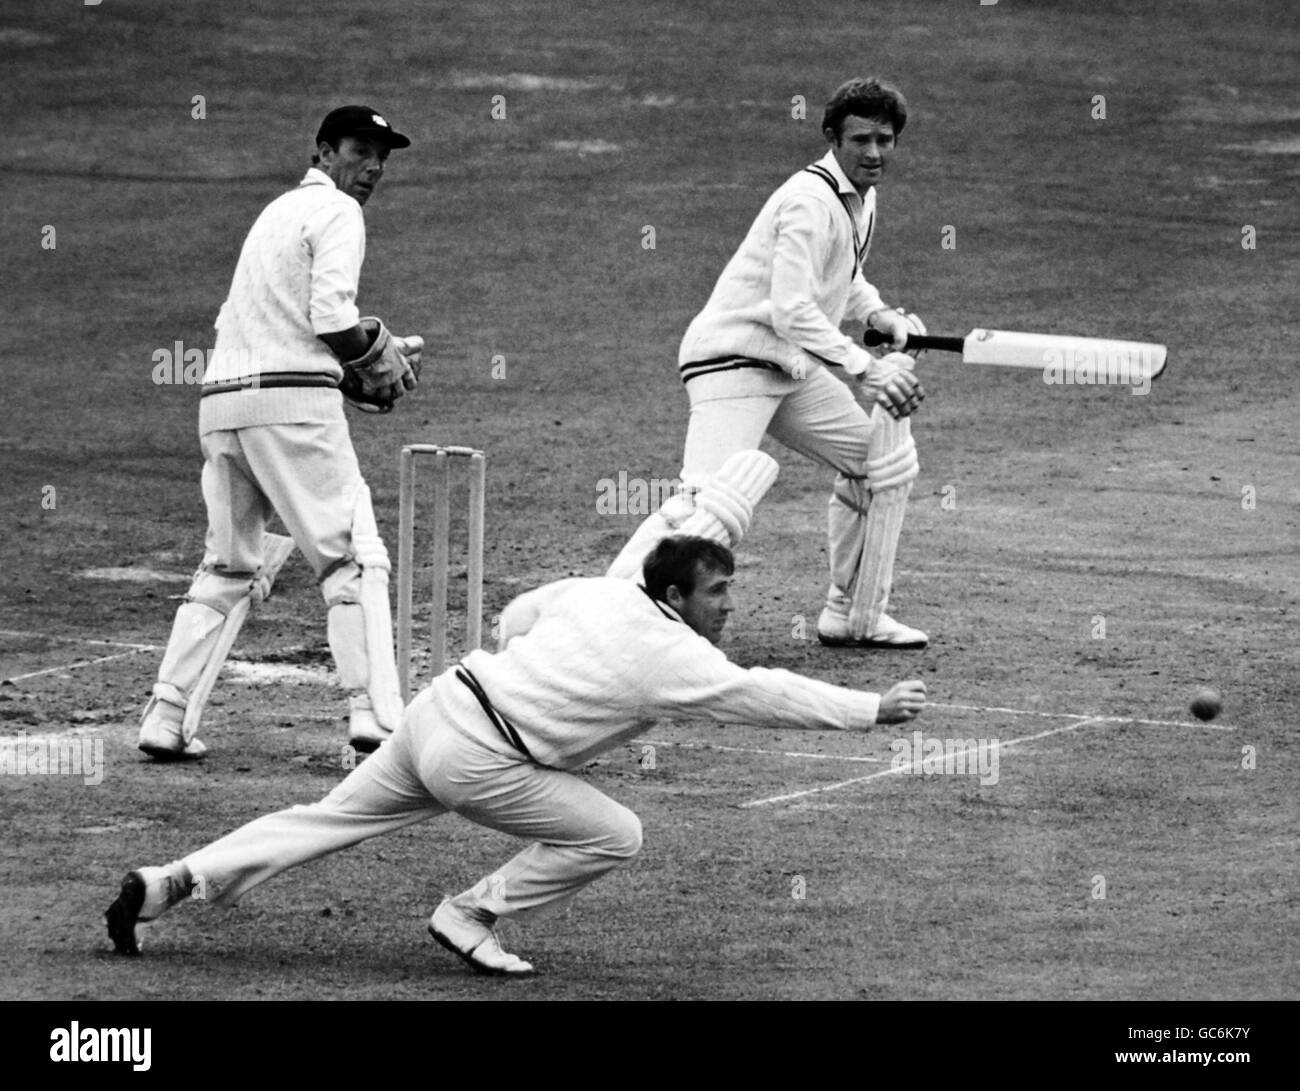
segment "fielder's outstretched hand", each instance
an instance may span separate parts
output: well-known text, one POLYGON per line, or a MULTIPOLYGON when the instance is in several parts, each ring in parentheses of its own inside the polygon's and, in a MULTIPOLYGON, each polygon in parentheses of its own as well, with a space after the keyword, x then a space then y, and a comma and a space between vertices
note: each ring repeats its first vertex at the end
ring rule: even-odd
POLYGON ((877 717, 877 723, 890 724, 910 721, 920 714, 926 704, 926 689, 923 681, 914 679, 895 684, 882 696, 877 717))

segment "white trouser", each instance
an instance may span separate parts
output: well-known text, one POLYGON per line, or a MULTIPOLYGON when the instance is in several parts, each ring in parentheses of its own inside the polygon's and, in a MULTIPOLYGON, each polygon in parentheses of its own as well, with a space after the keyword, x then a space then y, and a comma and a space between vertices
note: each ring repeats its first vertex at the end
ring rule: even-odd
POLYGON ((201 438, 205 462, 201 479, 209 518, 204 563, 216 571, 255 571, 261 559, 261 535, 269 519, 277 513, 319 580, 352 554, 351 535, 355 495, 364 484, 345 421, 260 426, 209 433, 201 438))
POLYGON ((262 535, 268 521, 277 513, 315 573, 327 603, 341 614, 355 613, 356 619, 335 618, 330 631, 331 647, 348 688, 364 688, 368 671, 361 615, 361 569, 354 561, 353 520, 360 505, 368 515, 370 502, 345 421, 254 426, 208 433, 201 440, 205 460, 201 479, 208 520, 204 560, 175 619, 169 643, 160 666, 155 693, 181 704, 187 699, 214 648, 224 618, 247 593, 253 575, 262 563, 262 535))
MULTIPOLYGON (((717 398, 692 402, 680 478, 687 483, 712 473, 734 452, 757 448, 765 433, 785 446, 837 471, 829 503, 828 522, 828 550, 831 581, 827 602, 846 613, 863 574, 873 587, 861 589, 872 607, 861 623, 866 636, 887 606, 895 552, 902 519, 902 510, 877 512, 869 534, 868 521, 872 498, 867 482, 872 434, 884 410, 869 411, 858 402, 849 388, 823 368, 814 369, 790 393, 717 398), (864 551, 864 545, 876 552, 873 556, 864 551)), ((893 507, 906 500, 905 491, 889 498, 893 507)))
POLYGON ((682 481, 710 475, 736 451, 756 449, 766 433, 787 447, 849 476, 862 477, 868 456, 869 415, 845 385, 822 368, 816 368, 788 394, 727 397, 692 402, 681 471, 682 481))
POLYGON ((533 841, 515 857, 454 899, 465 908, 523 920, 557 910, 589 883, 637 854, 641 844, 641 825, 635 814, 573 774, 534 765, 499 737, 471 693, 452 671, 445 672, 411 702, 398 731, 317 804, 294 807, 257 819, 184 859, 205 899, 232 905, 243 893, 284 870, 379 835, 453 810, 481 825, 533 841))

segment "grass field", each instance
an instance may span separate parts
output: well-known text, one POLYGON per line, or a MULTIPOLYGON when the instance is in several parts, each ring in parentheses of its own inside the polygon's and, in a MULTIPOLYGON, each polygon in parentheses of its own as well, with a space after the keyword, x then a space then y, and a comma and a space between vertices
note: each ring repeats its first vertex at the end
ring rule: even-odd
POLYGON ((9 114, 0 353, 5 375, 0 741, 50 734, 103 746, 104 778, 0 775, 6 837, 0 855, 0 999, 1294 999, 1300 994, 1297 796, 1300 408, 1294 377, 1300 254, 1297 13, 1283 4, 1036 2, 747 3, 296 3, 110 1, 3 9, 0 31, 9 114), (763 200, 790 173, 821 155, 821 105, 841 79, 869 72, 895 80, 913 108, 887 183, 867 278, 946 334, 984 326, 1165 341, 1172 364, 1151 392, 1045 385, 1036 375, 922 359, 928 400, 913 422, 922 464, 900 546, 894 612, 933 635, 925 653, 845 654, 808 640, 825 585, 825 471, 773 446, 783 470, 740 550, 739 610, 725 647, 740 664, 774 664, 867 689, 919 674, 935 703, 914 727, 939 738, 998 741, 997 779, 891 772, 895 728, 851 736, 669 723, 593 764, 588 777, 643 817, 643 856, 586 892, 563 918, 507 935, 544 973, 529 982, 482 982, 426 940, 423 921, 443 892, 462 888, 514 851, 509 839, 452 817, 370 843, 267 883, 231 913, 190 906, 151 928, 142 960, 111 956, 99 917, 128 867, 176 858, 266 810, 319 798, 338 780, 347 706, 330 673, 321 600, 300 557, 246 629, 206 721, 210 758, 197 767, 154 767, 135 750, 136 721, 204 536, 194 385, 154 383, 156 351, 206 346, 244 235, 261 207, 302 175, 320 116, 343 101, 373 103, 413 138, 368 206, 362 309, 427 337, 425 383, 390 418, 350 418, 389 548, 396 542, 397 450, 407 441, 471 444, 489 452, 487 609, 562 574, 599 574, 640 518, 597 512, 602 480, 677 475, 687 407, 674 367, 679 338, 763 200), (1223 691, 1223 716, 1195 723, 1186 705, 1201 684, 1223 691))

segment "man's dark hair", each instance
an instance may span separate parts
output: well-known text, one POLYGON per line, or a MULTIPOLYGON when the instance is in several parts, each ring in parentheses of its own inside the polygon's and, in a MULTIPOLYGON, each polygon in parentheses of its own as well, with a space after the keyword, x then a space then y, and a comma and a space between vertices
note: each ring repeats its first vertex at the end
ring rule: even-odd
POLYGON ((843 122, 847 116, 890 122, 896 139, 904 129, 907 118, 907 104, 901 92, 892 85, 873 78, 855 78, 844 83, 835 92, 825 108, 822 128, 833 130, 837 143, 842 136, 843 122))
POLYGON ((678 535, 663 538, 647 556, 643 564, 643 572, 646 589, 655 600, 666 601, 667 588, 675 585, 683 595, 690 595, 695 588, 697 567, 702 565, 706 571, 718 571, 730 576, 734 571, 734 556, 728 548, 713 540, 697 536, 678 535))

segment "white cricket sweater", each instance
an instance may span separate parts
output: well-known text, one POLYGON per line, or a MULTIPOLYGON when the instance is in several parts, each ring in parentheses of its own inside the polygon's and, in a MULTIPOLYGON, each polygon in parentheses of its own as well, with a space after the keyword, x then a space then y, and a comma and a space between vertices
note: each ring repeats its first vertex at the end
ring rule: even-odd
POLYGON ((338 420, 343 418, 342 396, 334 387, 343 375, 339 361, 317 335, 350 329, 360 321, 356 298, 365 249, 365 228, 361 205, 338 189, 326 173, 311 167, 297 187, 271 202, 253 224, 241 250, 228 296, 216 320, 217 339, 204 376, 205 387, 232 382, 245 382, 248 388, 224 393, 209 393, 201 400, 200 433, 256 425, 338 420), (334 385, 275 386, 281 382, 320 382, 323 378, 334 385))
POLYGON ((694 631, 668 605, 652 600, 646 590, 632 581, 601 577, 560 580, 514 599, 501 616, 501 651, 474 650, 463 660, 497 711, 510 721, 536 762, 560 769, 576 768, 597 754, 639 734, 661 718, 708 718, 724 723, 812 729, 862 729, 875 723, 881 697, 875 693, 847 689, 779 669, 743 668, 730 662, 722 651, 694 631))
POLYGON ((792 176, 765 203, 741 244, 721 274, 706 305, 687 328, 679 352, 679 368, 694 402, 706 397, 789 392, 799 379, 823 364, 838 365, 854 376, 870 369, 875 358, 838 329, 845 318, 864 321, 871 312, 885 306, 876 288, 866 281, 861 272, 875 226, 876 188, 861 198, 838 165, 831 151, 824 158, 792 176))

